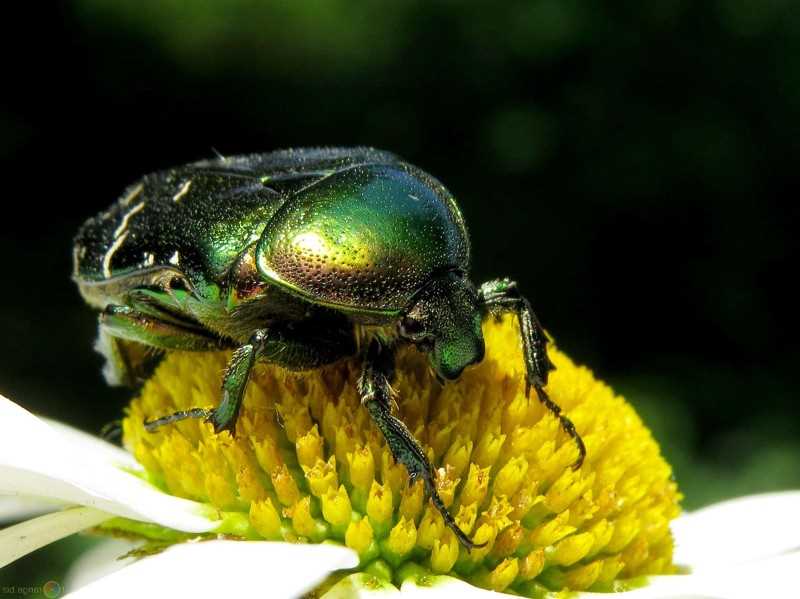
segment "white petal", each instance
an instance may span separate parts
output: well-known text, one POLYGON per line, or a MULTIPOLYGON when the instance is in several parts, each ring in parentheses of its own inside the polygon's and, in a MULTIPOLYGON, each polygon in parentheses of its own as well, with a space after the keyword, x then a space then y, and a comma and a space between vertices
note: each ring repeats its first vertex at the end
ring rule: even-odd
POLYGON ((71 565, 64 579, 63 587, 71 591, 79 589, 99 579, 109 575, 134 562, 137 558, 131 557, 123 557, 131 551, 142 546, 145 541, 109 537, 100 539, 95 545, 82 553, 71 565))
POLYGON ((218 524, 209 508, 201 504, 165 494, 136 476, 117 468, 120 451, 98 439, 91 442, 76 442, 82 433, 66 435, 62 429, 56 430, 8 399, 0 397, 0 493, 46 497, 68 503, 86 505, 112 514, 149 522, 188 532, 204 532, 214 529, 218 524))
MULTIPOLYGON (((645 585, 631 590, 613 593, 613 597, 622 596, 626 599, 734 599, 716 589, 708 590, 709 581, 693 575, 674 575, 670 576, 657 576, 651 577, 645 582, 637 583, 645 585)), ((569 596, 575 599, 609 599, 609 593, 580 592, 569 596)), ((553 594, 554 599, 557 595, 553 594)))
POLYGON ((735 568, 730 574, 722 572, 718 578, 718 585, 726 584, 725 596, 735 599, 748 599, 754 597, 767 597, 771 598, 784 597, 798 597, 798 572, 800 572, 800 550, 778 556, 754 562, 735 568))
POLYGON ((75 507, 35 518, 0 530, 0 568, 27 554, 55 541, 90 527, 97 525, 110 517, 107 513, 87 507, 75 507))
POLYGON ((58 510, 65 507, 64 503, 51 499, 19 495, 0 495, 0 525, 17 522, 47 513, 58 510))
MULTIPOLYGON (((686 598, 753 599, 761 597, 790 599, 797 597, 797 573, 800 568, 800 551, 760 560, 737 566, 725 566, 713 571, 706 571, 697 574, 653 577, 645 587, 625 593, 625 599, 661 599, 686 598)), ((589 593, 577 595, 582 598, 602 599, 608 595, 589 593)))
MULTIPOLYGON (((701 579, 695 576, 678 575, 653 577, 645 586, 628 591, 615 593, 567 592, 567 596, 573 599, 606 599, 623 595, 625 599, 728 599, 727 595, 714 592, 705 592, 708 587, 716 584, 716 580, 701 579)), ((461 580, 446 576, 425 576, 423 582, 411 577, 401 585, 401 593, 403 597, 417 597, 421 599, 434 599, 438 597, 458 597, 458 599, 510 599, 513 595, 481 589, 461 580)), ((552 592, 542 596, 536 595, 541 599, 559 599, 564 593, 552 592)))
POLYGON ((379 579, 372 575, 364 572, 359 572, 345 577, 323 594, 319 599, 378 599, 396 597, 400 596, 400 590, 389 582, 384 580, 379 579))
POLYGON ((280 598, 296 597, 316 586, 332 571, 356 567, 359 557, 352 551, 342 546, 293 544, 258 541, 219 541, 176 544, 160 554, 144 558, 67 596, 72 599, 138 598, 152 596, 167 597, 217 598, 222 597, 251 597, 258 596, 280 598))
POLYGON ((680 517, 671 525, 675 541, 675 563, 689 566, 695 572, 727 565, 739 564, 779 554, 800 547, 800 490, 744 497, 716 504, 680 517))
POLYGON ((136 461, 132 455, 123 449, 100 438, 55 420, 47 418, 39 418, 58 433, 64 440, 84 453, 92 453, 109 463, 119 467, 134 470, 143 470, 142 466, 136 461))
POLYGON ((431 575, 420 580, 416 577, 410 577, 401 584, 401 592, 404 597, 432 598, 437 596, 442 597, 457 597, 461 599, 508 599, 511 595, 487 590, 476 587, 462 580, 447 576, 431 575))

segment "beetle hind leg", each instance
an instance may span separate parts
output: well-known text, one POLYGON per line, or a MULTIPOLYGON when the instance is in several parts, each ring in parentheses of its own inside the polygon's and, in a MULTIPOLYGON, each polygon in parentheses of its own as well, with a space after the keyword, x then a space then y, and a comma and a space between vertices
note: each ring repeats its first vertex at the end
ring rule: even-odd
POLYGON ((398 419, 391 415, 392 391, 389 381, 393 375, 394 365, 393 350, 375 337, 371 342, 367 352, 362 373, 358 382, 358 388, 363 404, 368 410, 373 421, 381 431, 389 447, 396 462, 403 464, 407 469, 411 483, 420 478, 425 486, 425 496, 429 497, 442 516, 446 524, 454 533, 461 544, 469 550, 481 547, 486 544, 475 544, 459 526, 444 504, 435 487, 433 468, 422 448, 405 425, 398 419))
POLYGON ((104 378, 112 386, 137 387, 152 374, 161 357, 161 350, 170 349, 193 350, 206 350, 216 346, 216 341, 197 329, 183 327, 174 322, 169 322, 147 313, 127 306, 109 305, 100 313, 97 339, 95 343, 95 350, 103 356, 106 361, 103 371, 104 378))
MULTIPOLYGON (((156 314, 138 310, 127 306, 110 305, 100 314, 99 335, 96 346, 99 352, 106 357, 107 363, 104 372, 107 379, 118 381, 118 384, 137 384, 142 382, 155 366, 157 351, 162 350, 204 351, 221 348, 218 340, 203 333, 200 329, 184 327, 174 321, 160 319, 156 314)), ((146 430, 151 432, 162 426, 188 418, 208 417, 209 409, 192 409, 179 412, 144 423, 146 430)))
POLYGON ((561 427, 577 445, 578 456, 572 468, 578 470, 586 457, 586 446, 571 420, 563 414, 561 407, 549 397, 544 388, 547 384, 549 372, 555 368, 547 354, 547 337, 531 307, 530 303, 519 291, 515 282, 508 279, 497 279, 484 283, 479 290, 479 303, 485 313, 497 315, 510 311, 516 313, 519 323, 526 369, 526 396, 529 395, 531 386, 535 389, 538 399, 559 421, 561 427))
POLYGON ((204 351, 220 348, 219 341, 199 328, 190 328, 167 321, 127 306, 110 305, 100 314, 99 323, 101 335, 107 334, 115 338, 139 343, 157 349, 193 351, 204 351))

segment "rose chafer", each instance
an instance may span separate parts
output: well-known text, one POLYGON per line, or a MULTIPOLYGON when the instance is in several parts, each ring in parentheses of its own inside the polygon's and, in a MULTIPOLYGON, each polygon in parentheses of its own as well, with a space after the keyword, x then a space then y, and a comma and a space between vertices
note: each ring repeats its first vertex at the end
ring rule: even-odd
POLYGON ((146 423, 148 431, 187 418, 205 418, 216 430, 233 432, 250 373, 258 359, 294 370, 308 370, 359 354, 363 363, 359 386, 362 402, 383 434, 396 461, 405 465, 412 480, 422 479, 427 494, 464 546, 476 546, 460 529, 435 490, 433 466, 407 427, 392 415, 394 354, 400 344, 411 344, 428 355, 430 366, 440 381, 457 379, 465 368, 484 359, 481 322, 485 317, 512 310, 518 316, 526 370, 526 394, 533 388, 580 450, 574 468, 580 467, 586 452, 576 428, 544 391, 552 365, 547 355, 547 339, 529 303, 510 279, 495 279, 477 287, 469 280, 470 250, 466 227, 454 198, 435 178, 390 153, 366 148, 293 149, 203 161, 147 175, 128 189, 110 209, 85 222, 74 244, 74 277, 86 302, 100 310, 98 348, 107 359, 105 374, 110 384, 136 385, 150 374, 159 354, 145 349, 200 351, 235 348, 224 377, 220 406, 176 412, 146 423))

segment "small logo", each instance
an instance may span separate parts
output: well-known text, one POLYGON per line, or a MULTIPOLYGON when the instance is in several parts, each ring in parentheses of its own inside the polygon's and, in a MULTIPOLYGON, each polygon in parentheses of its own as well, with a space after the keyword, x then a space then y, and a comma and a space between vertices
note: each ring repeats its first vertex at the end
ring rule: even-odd
POLYGON ((42 588, 43 595, 48 599, 57 599, 62 593, 62 586, 57 582, 52 580, 45 583, 42 588))

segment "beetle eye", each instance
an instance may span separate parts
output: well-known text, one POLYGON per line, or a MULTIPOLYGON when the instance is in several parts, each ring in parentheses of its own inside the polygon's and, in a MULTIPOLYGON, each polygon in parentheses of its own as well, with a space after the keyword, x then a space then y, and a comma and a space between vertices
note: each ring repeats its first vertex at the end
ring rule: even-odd
POLYGON ((405 317, 400 322, 399 327, 401 336, 411 339, 415 339, 425 334, 425 329, 423 325, 420 321, 410 317, 405 317))

